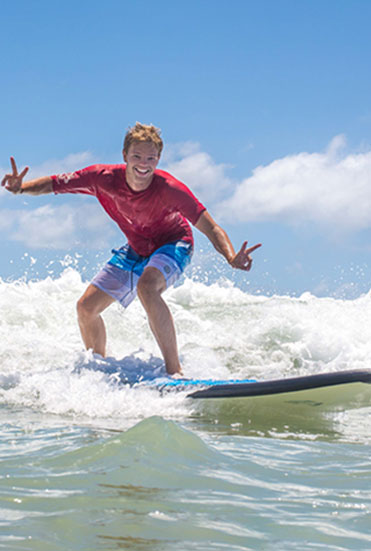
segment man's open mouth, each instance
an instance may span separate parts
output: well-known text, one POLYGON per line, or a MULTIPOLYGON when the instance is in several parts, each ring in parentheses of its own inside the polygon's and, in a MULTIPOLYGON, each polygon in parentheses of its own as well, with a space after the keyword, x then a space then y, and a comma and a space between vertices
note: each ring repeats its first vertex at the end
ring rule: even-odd
POLYGON ((138 174, 143 175, 145 175, 149 173, 149 169, 145 169, 145 170, 137 168, 135 168, 135 170, 138 174))

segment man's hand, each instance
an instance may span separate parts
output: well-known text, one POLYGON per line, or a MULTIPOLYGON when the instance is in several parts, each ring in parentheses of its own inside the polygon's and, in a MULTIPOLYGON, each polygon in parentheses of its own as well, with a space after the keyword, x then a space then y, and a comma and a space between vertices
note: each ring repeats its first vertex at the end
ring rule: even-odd
POLYGON ((232 244, 226 232, 216 223, 208 212, 204 211, 195 225, 196 228, 206 235, 218 252, 222 254, 233 268, 249 271, 252 265, 252 259, 249 255, 261 246, 261 243, 248 248, 247 247, 247 240, 243 243, 241 248, 237 254, 236 254, 232 244))
POLYGON ((261 244, 255 245, 247 249, 247 240, 242 245, 241 249, 239 251, 235 256, 230 262, 230 265, 234 268, 243 270, 248 271, 251 269, 252 263, 252 259, 250 255, 253 252, 261 246, 261 244))
POLYGON ((15 160, 12 156, 10 159, 12 168, 12 174, 6 174, 2 180, 1 185, 6 189, 12 193, 16 194, 20 193, 23 179, 28 171, 30 167, 26 167, 19 175, 15 160))

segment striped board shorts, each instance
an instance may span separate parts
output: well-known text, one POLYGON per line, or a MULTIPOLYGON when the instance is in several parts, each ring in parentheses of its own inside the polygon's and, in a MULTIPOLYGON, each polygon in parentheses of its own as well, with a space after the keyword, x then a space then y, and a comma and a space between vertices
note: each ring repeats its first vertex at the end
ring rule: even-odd
POLYGON ((165 279, 167 287, 173 285, 179 278, 191 260, 193 249, 192 244, 181 240, 163 246, 158 249, 148 257, 144 257, 139 255, 127 244, 119 249, 112 249, 113 256, 93 279, 91 283, 95 286, 115 299, 125 308, 133 301, 137 294, 137 284, 140 277, 146 267, 155 267, 162 273, 165 279))

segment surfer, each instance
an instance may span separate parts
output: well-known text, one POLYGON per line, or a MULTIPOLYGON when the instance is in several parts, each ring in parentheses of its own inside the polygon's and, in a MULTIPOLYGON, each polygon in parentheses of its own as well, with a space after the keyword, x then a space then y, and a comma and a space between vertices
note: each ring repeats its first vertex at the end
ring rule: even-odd
POLYGON ((81 193, 95 196, 111 218, 116 222, 127 238, 128 244, 112 251, 113 256, 91 282, 77 304, 78 320, 81 333, 86 348, 104 357, 106 352, 106 332, 101 313, 116 300, 126 307, 138 296, 147 314, 150 326, 164 358, 167 372, 172 375, 182 374, 178 353, 175 329, 172 315, 162 295, 166 288, 175 283, 191 260, 193 248, 193 235, 188 220, 209 239, 215 248, 233 268, 250 271, 252 263, 251 253, 261 246, 260 243, 248 248, 246 240, 237 253, 227 234, 213 219, 207 210, 186 186, 167 172, 157 169, 163 146, 160 130, 153 126, 136 123, 125 135, 123 150, 124 165, 94 165, 71 173, 47 176, 23 182, 28 170, 28 166, 19 173, 15 160, 11 157, 12 172, 2 178, 2 186, 14 194, 81 193))

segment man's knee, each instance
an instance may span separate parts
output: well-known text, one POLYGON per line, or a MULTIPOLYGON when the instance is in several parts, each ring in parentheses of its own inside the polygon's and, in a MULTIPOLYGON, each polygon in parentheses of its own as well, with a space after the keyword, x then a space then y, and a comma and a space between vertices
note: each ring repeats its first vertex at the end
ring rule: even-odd
POLYGON ((105 293, 94 287, 93 286, 89 286, 85 293, 81 296, 76 305, 79 318, 91 318, 97 316, 115 300, 105 293))
POLYGON ((78 301, 76 305, 77 313, 79 318, 85 318, 90 317, 95 314, 94 313, 94 309, 90 299, 83 295, 78 301))
POLYGON ((140 299, 146 299, 146 298, 156 294, 161 294, 166 288, 166 282, 164 277, 162 273, 156 268, 152 267, 147 267, 144 271, 138 281, 137 288, 137 292, 140 299))

